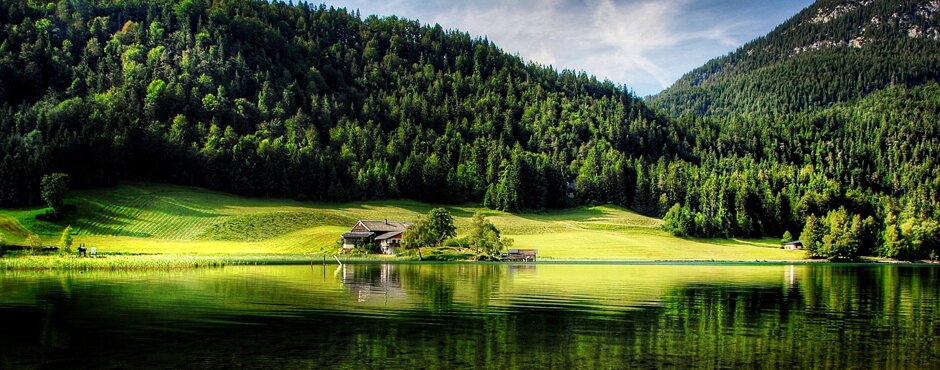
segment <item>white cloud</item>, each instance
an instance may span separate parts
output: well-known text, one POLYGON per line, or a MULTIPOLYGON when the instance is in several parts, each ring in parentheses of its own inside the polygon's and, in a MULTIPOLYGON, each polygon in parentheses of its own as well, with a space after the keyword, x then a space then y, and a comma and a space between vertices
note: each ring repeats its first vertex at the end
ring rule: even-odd
POLYGON ((597 36, 595 42, 606 47, 611 57, 593 61, 587 68, 596 69, 599 75, 608 76, 613 79, 627 78, 639 71, 651 76, 663 87, 672 82, 666 72, 656 63, 649 59, 649 53, 655 49, 673 47, 681 41, 674 29, 673 21, 676 17, 677 5, 675 1, 655 1, 643 2, 626 6, 618 6, 610 0, 602 0, 593 13, 594 28, 591 32, 597 36))
POLYGON ((361 10, 363 14, 394 15, 418 19, 425 24, 440 24, 447 29, 458 29, 476 36, 485 36, 507 52, 517 53, 523 58, 561 69, 578 70, 630 86, 642 95, 655 93, 669 85, 684 73, 714 57, 718 56, 767 31, 808 4, 811 0, 783 0, 780 5, 771 1, 755 2, 740 0, 542 0, 516 1, 482 0, 470 2, 399 0, 376 3, 360 0, 336 0, 335 5, 361 10), (768 15, 766 9, 777 9, 768 15))

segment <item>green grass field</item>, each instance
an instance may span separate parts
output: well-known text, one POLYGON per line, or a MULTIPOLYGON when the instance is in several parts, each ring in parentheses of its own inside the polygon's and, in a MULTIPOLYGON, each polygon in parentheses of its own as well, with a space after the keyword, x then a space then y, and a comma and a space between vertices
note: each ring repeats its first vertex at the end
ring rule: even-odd
MULTIPOLYGON (((70 224, 73 228, 75 242, 97 247, 100 252, 199 254, 306 253, 334 252, 338 235, 350 229, 358 219, 383 219, 412 221, 435 206, 413 201, 380 201, 345 203, 315 203, 280 199, 248 198, 197 188, 157 184, 124 184, 117 187, 75 191, 65 202, 77 208, 62 220, 54 223, 35 219, 45 209, 0 209, 0 233, 8 242, 21 243, 31 232, 40 235, 45 244, 55 244, 63 228, 70 224)), ((487 210, 488 217, 506 236, 515 240, 514 248, 537 248, 541 259, 588 260, 795 260, 804 258, 803 252, 784 251, 772 240, 709 240, 676 238, 660 230, 661 220, 643 216, 615 206, 593 206, 538 213, 509 213, 487 210)), ((448 206, 461 235, 468 226, 476 206, 448 206)))

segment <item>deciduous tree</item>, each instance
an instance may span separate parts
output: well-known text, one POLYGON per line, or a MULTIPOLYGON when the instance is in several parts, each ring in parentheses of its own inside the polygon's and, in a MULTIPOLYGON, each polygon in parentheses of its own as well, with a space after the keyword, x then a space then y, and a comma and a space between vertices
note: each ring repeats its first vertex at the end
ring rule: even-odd
POLYGON ((41 182, 41 196, 42 198, 52 210, 54 214, 58 215, 62 212, 64 207, 63 198, 68 190, 69 176, 63 173, 52 173, 44 176, 41 182))

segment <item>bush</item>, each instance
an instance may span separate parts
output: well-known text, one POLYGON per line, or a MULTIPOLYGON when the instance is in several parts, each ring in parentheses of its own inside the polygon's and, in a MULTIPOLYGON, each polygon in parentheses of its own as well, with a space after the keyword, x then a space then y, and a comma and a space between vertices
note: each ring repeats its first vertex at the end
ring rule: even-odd
POLYGON ((679 203, 675 203, 667 212, 664 218, 663 230, 670 233, 675 236, 689 236, 695 234, 696 224, 696 220, 689 208, 681 205, 679 203))
POLYGON ((512 239, 502 238, 499 230, 489 221, 485 217, 481 212, 477 211, 473 215, 470 234, 467 238, 468 247, 473 247, 477 254, 484 254, 492 256, 498 255, 502 250, 511 246, 512 239))
POLYGON ((30 234, 26 239, 27 251, 31 253, 40 250, 42 246, 42 242, 38 235, 34 234, 30 234))
POLYGON ((471 243, 467 237, 463 237, 457 238, 450 239, 445 242, 445 247, 456 249, 467 249, 471 247, 471 243))

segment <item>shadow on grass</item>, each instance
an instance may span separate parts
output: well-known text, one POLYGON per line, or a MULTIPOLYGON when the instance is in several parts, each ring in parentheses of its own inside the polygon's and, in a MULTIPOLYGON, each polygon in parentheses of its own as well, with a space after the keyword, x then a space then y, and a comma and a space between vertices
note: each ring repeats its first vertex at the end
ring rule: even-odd
POLYGON ((108 208, 97 205, 93 206, 89 201, 85 206, 89 208, 82 211, 65 217, 60 221, 57 224, 63 228, 68 225, 72 225, 79 229, 80 233, 94 235, 105 235, 139 237, 146 237, 151 236, 148 234, 127 232, 123 230, 132 220, 129 215, 122 214, 108 208))
POLYGON ((699 238, 681 237, 681 239, 722 246, 733 247, 754 247, 774 249, 781 249, 779 242, 772 238, 756 239, 724 238, 699 238))
POLYGON ((529 212, 515 213, 514 215, 524 219, 536 221, 547 222, 562 220, 566 221, 583 222, 592 221, 607 214, 607 213, 596 207, 590 207, 585 206, 581 207, 577 207, 551 210, 546 212, 529 212))
MULTIPOLYGON (((376 207, 394 207, 398 208, 421 215, 426 215, 431 209, 438 208, 445 208, 453 217, 472 218, 473 212, 466 210, 475 206, 468 205, 439 205, 423 203, 417 201, 407 200, 375 200, 371 201, 338 203, 332 208, 328 204, 318 203, 309 206, 318 206, 314 208, 333 210, 350 210, 364 212, 374 211, 369 208, 376 207)), ((415 221, 413 220, 395 220, 398 221, 415 221)))
POLYGON ((153 222, 164 217, 171 219, 202 218, 219 217, 219 214, 193 208, 187 207, 174 201, 151 195, 143 195, 130 199, 116 199, 110 203, 102 203, 95 200, 84 198, 77 199, 79 204, 76 212, 67 215, 55 223, 61 228, 70 225, 79 229, 82 234, 120 236, 129 237, 153 237, 152 233, 135 230, 128 230, 128 227, 141 222, 153 222), (146 218, 141 217, 145 212, 155 216, 146 218))
POLYGON ((0 230, 6 233, 15 237, 24 239, 29 236, 29 232, 22 227, 15 219, 8 217, 0 217, 0 230))

